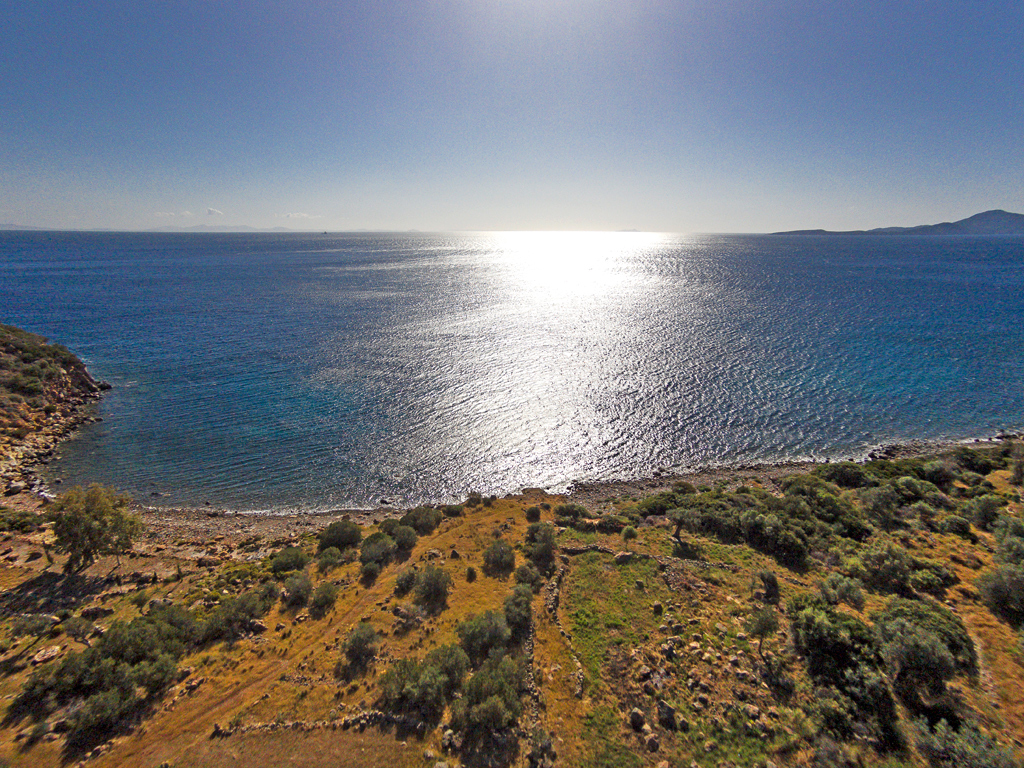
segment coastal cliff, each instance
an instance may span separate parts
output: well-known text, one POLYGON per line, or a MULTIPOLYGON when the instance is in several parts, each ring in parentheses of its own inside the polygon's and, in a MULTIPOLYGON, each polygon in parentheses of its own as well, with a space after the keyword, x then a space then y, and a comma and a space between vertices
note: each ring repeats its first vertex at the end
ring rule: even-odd
POLYGON ((90 418, 87 406, 97 400, 109 385, 95 381, 81 360, 63 346, 51 343, 43 337, 9 325, 0 325, 0 488, 9 495, 32 488, 36 481, 30 467, 49 458, 55 446, 83 422, 90 418))

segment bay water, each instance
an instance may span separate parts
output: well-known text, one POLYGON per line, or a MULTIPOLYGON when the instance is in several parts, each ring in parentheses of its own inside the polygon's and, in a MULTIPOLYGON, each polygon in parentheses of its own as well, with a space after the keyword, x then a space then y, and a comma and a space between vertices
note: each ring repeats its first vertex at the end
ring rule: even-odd
POLYGON ((572 482, 649 475, 656 469, 861 456, 875 445, 913 440, 958 439, 1024 429, 1024 237, 668 235, 645 233, 156 233, 0 232, 0 320, 50 337, 79 353, 96 376, 114 385, 97 407, 101 420, 61 447, 45 476, 63 485, 103 481, 156 506, 212 504, 242 510, 314 510, 454 500, 473 490, 500 494, 531 486, 562 490, 572 482))

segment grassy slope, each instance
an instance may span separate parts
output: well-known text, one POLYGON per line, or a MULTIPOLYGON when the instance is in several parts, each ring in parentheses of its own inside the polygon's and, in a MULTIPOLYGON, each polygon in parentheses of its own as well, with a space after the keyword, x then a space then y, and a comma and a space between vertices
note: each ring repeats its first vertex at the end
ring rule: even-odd
MULTIPOLYGON (((756 644, 744 636, 741 623, 753 606, 751 574, 766 567, 780 574, 783 603, 814 588, 827 569, 819 564, 807 573, 791 572, 749 547, 692 537, 715 567, 697 568, 671 560, 670 530, 646 527, 628 549, 661 557, 665 567, 648 558, 617 565, 613 555, 598 551, 568 556, 557 617, 545 612, 543 594, 534 599, 536 642, 533 674, 541 690, 540 726, 553 734, 561 765, 592 765, 717 764, 756 765, 768 757, 781 765, 807 761, 815 728, 802 711, 811 701, 811 683, 783 632, 765 642, 766 650, 783 658, 796 685, 792 698, 779 699, 753 676, 737 676, 755 669, 756 644), (672 733, 657 726, 656 699, 665 699, 689 722, 689 730, 672 733), (641 708, 660 742, 654 754, 626 722, 631 708, 641 708), (576 659, 584 673, 583 698, 576 698, 576 659), (673 661, 664 660, 664 643, 677 636, 673 661), (642 666, 655 672, 646 682, 642 666)), ((358 562, 343 566, 326 576, 342 588, 335 609, 319 622, 278 605, 265 620, 270 630, 228 646, 219 643, 183 660, 193 671, 138 728, 114 739, 110 752, 89 762, 96 765, 211 766, 237 764, 432 766, 424 751, 441 755, 438 730, 421 739, 384 730, 259 730, 211 739, 214 726, 331 721, 373 705, 377 679, 391 659, 418 654, 455 639, 454 626, 466 616, 500 606, 513 584, 482 575, 482 552, 497 532, 511 542, 522 542, 526 526, 523 510, 540 499, 517 497, 467 511, 467 516, 444 521, 436 532, 419 540, 408 561, 421 564, 434 549, 455 583, 447 610, 402 637, 393 634, 393 577, 404 565, 392 563, 369 589, 357 581, 358 562), (386 634, 372 671, 349 682, 334 677, 342 639, 362 619, 386 634), (178 696, 186 682, 203 678, 193 693, 178 696), (472 584, 466 581, 466 566, 473 565, 480 575, 472 584)), ((960 678, 954 684, 966 708, 1006 743, 1019 744, 1024 734, 1024 677, 1017 633, 979 603, 972 581, 992 563, 993 539, 983 532, 975 546, 956 536, 911 529, 901 539, 914 554, 951 564, 962 582, 945 596, 964 621, 978 648, 982 668, 978 679, 960 678)), ((253 580, 265 576, 262 564, 199 570, 178 582, 163 564, 168 579, 146 590, 147 597, 165 596, 188 605, 224 581, 225 569, 253 580)), ((15 764, 59 764, 61 740, 24 747, 13 738, 29 724, 22 722, 0 732, 1 750, 15 764)), ((43 560, 0 568, 0 584, 10 593, 39 575, 43 560)), ((131 599, 138 589, 104 588, 95 601, 116 608, 113 618, 138 615, 131 599)), ((561 536, 562 545, 596 544, 617 551, 625 548, 619 535, 566 531, 561 536)), ((62 634, 55 639, 13 641, 3 660, 27 658, 49 644, 79 645, 62 634)), ((9 666, 0 681, 0 697, 16 694, 29 670, 9 666)), ((870 593, 861 618, 884 605, 887 598, 870 593)), ((890 764, 921 764, 914 753, 886 758, 890 764)), ((134 571, 157 568, 157 562, 139 558, 129 564, 134 571)), ((879 759, 868 746, 854 744, 852 749, 878 764, 879 759)), ((997 488, 1005 487, 1005 469, 990 476, 997 488)), ((111 566, 105 561, 92 568, 98 574, 111 566)), ((1020 516, 1020 504, 1010 503, 1009 512, 1020 516)), ((52 604, 36 601, 39 610, 52 610, 52 604)))

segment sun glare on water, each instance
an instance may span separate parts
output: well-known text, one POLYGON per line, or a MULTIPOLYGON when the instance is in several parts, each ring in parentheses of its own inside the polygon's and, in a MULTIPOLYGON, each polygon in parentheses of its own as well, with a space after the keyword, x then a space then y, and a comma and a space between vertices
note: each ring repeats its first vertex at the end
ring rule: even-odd
POLYGON ((662 243, 666 236, 658 233, 544 231, 540 232, 507 232, 493 234, 499 261, 508 271, 509 288, 530 295, 539 300, 554 301, 586 297, 597 297, 624 287, 634 276, 629 262, 637 253, 662 243))

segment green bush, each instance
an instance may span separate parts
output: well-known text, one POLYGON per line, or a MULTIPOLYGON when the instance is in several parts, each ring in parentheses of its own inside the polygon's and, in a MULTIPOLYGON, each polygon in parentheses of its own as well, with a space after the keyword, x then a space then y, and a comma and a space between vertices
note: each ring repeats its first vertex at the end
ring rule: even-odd
POLYGON ((541 515, 541 509, 537 506, 531 506, 525 510, 525 516, 528 523, 535 523, 540 521, 541 515))
POLYGON ((818 585, 822 599, 831 606, 844 602, 857 610, 862 610, 865 600, 860 580, 835 573, 832 573, 818 585))
POLYGON ((1024 621, 1024 565, 1016 564, 1004 564, 982 574, 976 582, 983 601, 990 610, 1016 626, 1020 626, 1024 621))
POLYGON ((587 516, 587 511, 585 507, 577 503, 564 503, 554 507, 554 513, 557 519, 564 524, 587 516))
POLYGON ((875 589, 883 592, 910 593, 910 576, 913 564, 911 558, 903 548, 891 541, 873 543, 857 558, 850 563, 850 570, 866 584, 875 589))
POLYGON ((371 561, 362 564, 360 571, 361 578, 364 582, 371 583, 375 581, 379 576, 382 570, 381 565, 377 562, 371 561))
POLYGON ((342 553, 338 548, 333 546, 322 550, 319 554, 317 560, 317 564, 318 570, 322 573, 328 572, 342 564, 344 560, 342 553))
POLYGON ((368 622, 361 622, 349 633, 344 642, 344 652, 349 665, 355 669, 364 669, 375 656, 379 637, 375 629, 368 622))
POLYGON ((433 650, 421 661, 410 658, 400 659, 381 676, 379 687, 380 692, 378 703, 383 709, 394 712, 414 713, 427 722, 434 722, 440 718, 446 703, 461 689, 469 664, 467 655, 458 646, 446 645, 433 650))
POLYGON ((976 537, 971 530, 970 522, 966 518, 953 515, 946 518, 941 525, 943 532, 952 534, 971 541, 975 541, 976 537))
POLYGON ((505 619, 514 640, 519 641, 528 636, 532 622, 532 589, 526 585, 519 584, 513 590, 512 594, 505 600, 504 607, 505 619))
POLYGON ((409 593, 415 585, 417 580, 417 573, 412 567, 408 567, 397 573, 394 591, 396 595, 400 597, 409 593))
POLYGON ((990 532, 999 518, 1001 508, 1007 503, 1002 497, 990 493, 970 500, 965 508, 965 512, 979 529, 990 532))
POLYGON ((976 650, 964 623, 956 614, 936 601, 892 598, 884 610, 871 614, 871 619, 883 640, 898 634, 897 630, 891 628, 894 622, 902 621, 934 635, 941 642, 951 655, 957 670, 972 675, 978 672, 976 650))
POLYGON ((322 582, 313 593, 309 609, 310 614, 314 619, 318 619, 322 618, 333 608, 338 596, 338 587, 334 584, 330 582, 322 582))
POLYGON ((264 617, 278 597, 278 589, 271 583, 259 590, 246 592, 239 596, 221 601, 208 618, 202 628, 202 639, 207 642, 222 640, 233 642, 251 630, 252 622, 264 617))
POLYGON ((483 568, 485 573, 490 576, 500 577, 509 575, 515 567, 515 554, 510 544, 502 539, 497 539, 485 551, 483 555, 484 564, 483 568))
POLYGON ((401 525, 412 527, 421 536, 427 535, 433 532, 440 523, 444 516, 441 511, 430 507, 417 507, 404 515, 399 521, 401 525))
POLYGON ((312 584, 310 579, 304 572, 300 572, 288 577, 285 582, 284 587, 284 595, 283 599, 286 605, 293 608, 305 606, 312 592, 312 584))
POLYGON ((923 707, 918 690, 923 687, 933 699, 945 691, 945 682, 954 674, 954 657, 936 635, 902 618, 897 618, 875 626, 882 641, 882 655, 887 665, 895 689, 912 708, 919 710, 923 707))
POLYGON ((465 686, 464 696, 453 707, 452 725, 470 735, 498 731, 508 728, 517 721, 521 713, 521 705, 518 694, 521 673, 511 659, 505 657, 500 659, 490 659, 473 675, 465 686))
POLYGON ((525 585, 533 591, 537 591, 543 582, 543 577, 531 563, 525 563, 517 568, 515 572, 515 579, 518 584, 525 585))
POLYGON ((878 481, 862 466, 852 462, 838 462, 823 465, 814 469, 813 474, 842 488, 859 488, 877 485, 878 481))
POLYGON ((303 550, 297 547, 286 547, 274 555, 271 560, 270 565, 271 570, 274 574, 279 575, 285 573, 304 569, 309 562, 309 558, 303 550))
POLYGON ((475 664, 479 664, 493 652, 499 655, 503 654, 511 638, 511 632, 503 613, 489 610, 481 614, 468 618, 455 627, 460 640, 460 644, 470 659, 475 664))
POLYGON ((452 585, 452 579, 445 571, 435 566, 427 566, 416 580, 413 602, 426 609, 436 611, 443 609, 447 602, 447 598, 452 585))
POLYGON ((528 526, 525 539, 524 552, 526 556, 542 574, 548 574, 553 569, 557 547, 555 527, 544 523, 533 523, 528 526))
POLYGON ((444 516, 452 518, 461 516, 463 513, 463 505, 445 505, 442 510, 444 516))
POLYGON ((636 528, 632 526, 628 526, 623 529, 622 534, 623 540, 628 542, 636 539, 638 535, 636 528))
POLYGON ((341 550, 359 545, 362 537, 361 529, 355 522, 348 520, 334 521, 326 527, 320 534, 318 540, 318 551, 322 552, 327 549, 334 548, 341 550))
POLYGON ((876 488, 870 488, 861 492, 861 498, 864 510, 867 516, 885 530, 891 530, 899 526, 902 521, 899 514, 899 508, 902 501, 899 494, 889 485, 884 485, 876 488))
POLYGON ((408 553, 415 547, 418 538, 416 530, 409 526, 399 525, 394 529, 393 537, 396 548, 399 552, 408 553))
POLYGON ((1009 748, 1000 746, 994 739, 982 733, 969 724, 961 723, 959 730, 953 730, 945 720, 940 720, 932 731, 926 719, 922 718, 915 723, 918 749, 934 768, 1020 768, 1020 763, 1015 759, 1013 751, 1009 748))
POLYGON ((388 563, 395 552, 396 546, 394 540, 383 532, 375 532, 362 541, 360 553, 360 562, 365 565, 369 563, 375 563, 382 567, 388 563))
POLYGON ((765 602, 773 605, 778 604, 780 597, 780 590, 778 578, 774 572, 763 570, 756 573, 756 578, 761 582, 763 590, 763 598, 765 602))

